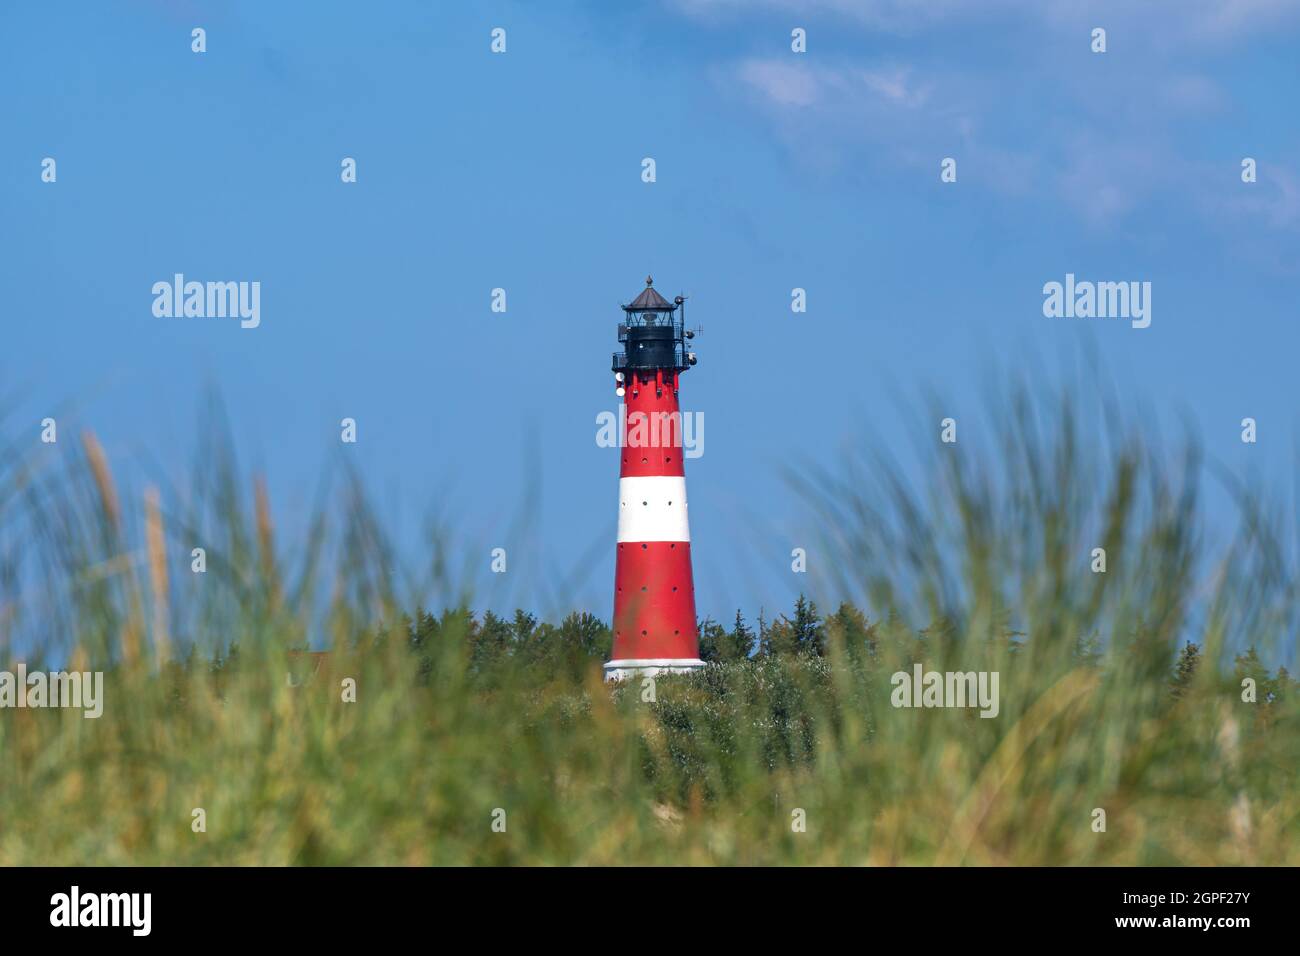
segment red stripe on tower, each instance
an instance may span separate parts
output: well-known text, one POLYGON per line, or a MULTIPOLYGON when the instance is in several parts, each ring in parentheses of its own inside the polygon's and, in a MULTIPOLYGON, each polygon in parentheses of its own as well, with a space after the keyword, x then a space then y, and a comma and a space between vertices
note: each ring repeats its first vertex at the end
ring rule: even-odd
POLYGON ((615 582, 613 658, 604 666, 607 680, 689 670, 703 666, 699 655, 683 457, 683 433, 678 395, 679 375, 696 362, 694 354, 686 350, 686 341, 694 335, 684 329, 684 299, 679 296, 670 304, 655 291, 648 277, 645 290, 629 305, 622 306, 627 316, 618 333, 625 350, 614 355, 613 368, 624 407, 620 430, 619 514, 615 582))

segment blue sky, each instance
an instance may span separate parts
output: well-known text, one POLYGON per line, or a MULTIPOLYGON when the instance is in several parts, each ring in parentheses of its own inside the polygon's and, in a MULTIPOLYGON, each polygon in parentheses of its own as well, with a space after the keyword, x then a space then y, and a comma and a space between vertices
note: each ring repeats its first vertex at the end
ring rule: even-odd
POLYGON ((266 473, 279 524, 289 530, 311 509, 318 474, 345 455, 357 466, 408 554, 420 555, 425 515, 443 515, 466 550, 480 606, 610 611, 618 465, 614 451, 596 447, 596 414, 616 406, 608 364, 620 311, 651 272, 663 294, 688 293, 701 363, 683 381, 684 406, 705 412, 705 454, 688 465, 699 610, 718 616, 784 607, 817 582, 790 573, 790 549, 815 537, 781 470, 828 465, 867 434, 902 451, 915 442, 899 404, 933 387, 974 423, 980 390, 998 369, 1053 376, 1091 348, 1123 394, 1161 419, 1193 421, 1212 458, 1284 485, 1294 470, 1300 257, 1300 3, 1265 0, 1110 2, 831 0, 668 0, 640 3, 429 3, 324 4, 139 1, 118 3, 6 3, 0 11, 0 276, 5 298, 0 375, 13 429, 56 413, 64 435, 93 427, 124 479, 177 481, 191 468, 203 392, 221 391, 246 469, 266 473), (260 281, 262 325, 153 316, 151 285, 180 271, 190 279, 260 281), (1041 286, 1065 277, 1152 282, 1152 324, 1045 318, 1041 286), (503 545, 511 556, 508 575, 489 574, 489 550, 503 545), (1242 417, 1260 421, 1260 443, 1240 443, 1242 417), (339 445, 341 418, 357 419, 358 444, 339 445), (342 157, 357 159, 358 183, 340 182, 342 157), (958 182, 940 183, 942 158, 957 158, 958 182), (492 288, 507 289, 508 312, 489 311, 492 288), (490 53, 492 28, 507 30, 507 53, 490 53), (808 312, 790 312, 793 287, 807 289, 808 312), (1107 29, 1107 53, 1090 52, 1090 31, 1107 29), (1241 182, 1242 157, 1258 161, 1258 182, 1241 182), (194 26, 207 29, 207 53, 190 51, 194 26), (42 158, 56 158, 57 183, 40 181, 42 158), (790 51, 793 28, 807 30, 807 53, 790 51), (656 159, 657 182, 641 182, 642 158, 656 159))

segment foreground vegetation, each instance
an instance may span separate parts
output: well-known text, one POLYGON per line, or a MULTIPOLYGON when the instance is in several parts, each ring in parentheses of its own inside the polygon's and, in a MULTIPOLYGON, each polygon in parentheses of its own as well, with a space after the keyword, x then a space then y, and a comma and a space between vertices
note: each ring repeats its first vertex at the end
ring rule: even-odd
POLYGON ((1285 520, 1239 488, 1240 527, 1218 544, 1198 518, 1196 454, 1167 455, 1117 424, 1085 456, 1079 418, 1062 401, 1045 420, 1014 395, 1006 405, 1004 444, 989 460, 944 448, 910 480, 892 462, 837 462, 832 471, 795 477, 828 532, 817 551, 838 577, 827 590, 852 598, 824 617, 809 600, 774 618, 702 624, 705 671, 610 687, 600 679, 610 635, 604 622, 581 612, 551 626, 521 611, 511 620, 473 613, 449 584, 438 614, 413 610, 454 563, 454 551, 435 547, 427 579, 402 578, 355 481, 338 513, 323 510, 297 547, 277 544, 264 491, 248 496, 228 450, 204 448, 194 488, 120 497, 102 449, 87 435, 76 458, 58 467, 11 455, 0 469, 0 635, 49 634, 26 658, 28 668, 107 669, 104 714, 95 720, 67 710, 0 710, 0 864, 1300 864, 1300 690, 1279 663, 1295 651, 1295 580, 1285 520), (937 670, 998 672, 1000 712, 987 720, 972 709, 894 707, 892 675, 918 664, 937 670), (193 541, 206 542, 206 573, 190 574, 193 541), (310 643, 332 648, 324 659, 296 653, 310 643), (1105 547, 1107 571, 1093 571, 1093 547, 1105 547))

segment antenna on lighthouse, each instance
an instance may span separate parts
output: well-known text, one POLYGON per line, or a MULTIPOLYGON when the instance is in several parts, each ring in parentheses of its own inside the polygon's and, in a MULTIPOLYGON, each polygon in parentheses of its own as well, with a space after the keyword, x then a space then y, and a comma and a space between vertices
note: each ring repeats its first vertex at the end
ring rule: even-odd
MULTIPOLYGON (((692 339, 697 335, 702 334, 704 330, 702 325, 697 325, 694 329, 684 330, 684 336, 688 339, 692 339)), ((682 308, 683 321, 684 326, 684 302, 691 297, 686 294, 680 294, 673 299, 677 305, 682 308)))

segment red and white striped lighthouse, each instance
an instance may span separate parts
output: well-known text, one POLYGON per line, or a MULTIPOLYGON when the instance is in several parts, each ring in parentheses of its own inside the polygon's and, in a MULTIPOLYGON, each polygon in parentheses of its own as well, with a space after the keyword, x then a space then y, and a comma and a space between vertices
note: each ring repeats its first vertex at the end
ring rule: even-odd
POLYGON ((685 345, 695 334, 684 327, 684 300, 680 295, 671 304, 654 290, 651 277, 646 279, 646 289, 631 303, 622 307, 627 317, 617 330, 625 351, 614 354, 613 363, 618 395, 624 399, 619 429, 621 457, 612 658, 604 667, 607 680, 703 667, 699 655, 683 457, 683 428, 678 396, 680 374, 697 361, 685 345))

